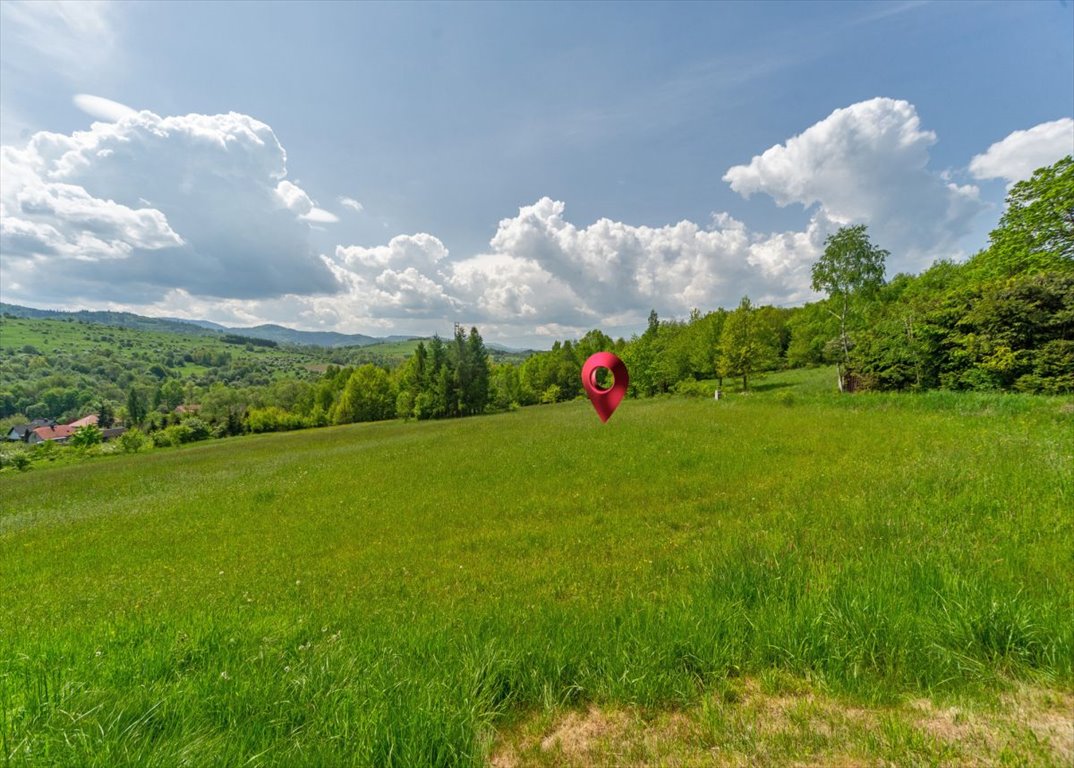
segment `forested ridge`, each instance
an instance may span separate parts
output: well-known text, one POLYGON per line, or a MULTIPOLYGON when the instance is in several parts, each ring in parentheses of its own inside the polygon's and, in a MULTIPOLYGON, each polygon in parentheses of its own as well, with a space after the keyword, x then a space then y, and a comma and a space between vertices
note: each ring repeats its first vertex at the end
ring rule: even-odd
POLYGON ((757 374, 786 368, 833 365, 839 373, 832 386, 848 390, 994 390, 1052 394, 1074 393, 1074 160, 1068 156, 1010 189, 1006 208, 985 249, 963 263, 942 260, 921 273, 886 276, 887 251, 871 241, 866 226, 845 227, 829 237, 812 273, 813 287, 826 298, 798 307, 757 306, 746 296, 736 307, 694 312, 686 319, 661 319, 654 310, 644 331, 629 339, 613 339, 598 329, 529 356, 489 353, 478 329, 457 326, 453 336, 370 348, 329 349, 285 345, 238 336, 173 335, 56 319, 3 319, 0 328, 0 414, 3 430, 34 417, 62 421, 103 410, 139 432, 127 442, 134 451, 150 440, 161 447, 211 437, 396 418, 433 419, 473 415, 583 397, 579 370, 589 354, 606 349, 621 356, 630 370, 630 397, 645 397, 668 393, 711 397, 716 386, 748 391, 757 374), (25 343, 30 336, 53 343, 25 343))

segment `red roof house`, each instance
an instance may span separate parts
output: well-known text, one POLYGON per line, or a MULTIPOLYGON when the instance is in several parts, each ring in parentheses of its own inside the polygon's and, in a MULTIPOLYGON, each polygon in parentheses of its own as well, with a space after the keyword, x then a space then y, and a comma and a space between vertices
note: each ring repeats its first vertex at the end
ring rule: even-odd
POLYGON ((29 444, 35 444, 50 441, 54 441, 60 443, 66 442, 70 437, 79 427, 71 425, 56 425, 50 426, 38 427, 31 432, 26 441, 29 444))

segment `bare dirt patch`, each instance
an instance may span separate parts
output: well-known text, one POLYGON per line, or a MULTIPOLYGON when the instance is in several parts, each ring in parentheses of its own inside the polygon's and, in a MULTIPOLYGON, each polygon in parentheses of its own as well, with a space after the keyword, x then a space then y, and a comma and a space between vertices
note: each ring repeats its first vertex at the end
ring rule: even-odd
POLYGON ((927 699, 916 699, 894 707, 860 707, 813 690, 767 693, 757 680, 739 680, 732 690, 709 696, 685 711, 651 712, 631 707, 542 713, 501 736, 490 762, 496 768, 527 768, 531 766, 631 766, 641 768, 652 766, 888 766, 904 764, 1074 766, 1074 694, 1021 686, 995 700, 966 705, 939 704, 927 699))
POLYGON ((596 746, 601 738, 620 736, 624 729, 626 717, 623 712, 615 712, 605 713, 592 706, 585 714, 571 712, 562 720, 553 732, 543 738, 540 745, 542 751, 558 750, 570 758, 584 757, 596 746))

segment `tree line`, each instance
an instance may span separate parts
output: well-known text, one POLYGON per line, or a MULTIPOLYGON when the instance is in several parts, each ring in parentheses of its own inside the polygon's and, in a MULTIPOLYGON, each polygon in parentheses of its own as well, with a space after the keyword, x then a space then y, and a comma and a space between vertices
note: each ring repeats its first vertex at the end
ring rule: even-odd
MULTIPOLYGON (((812 272, 812 287, 826 298, 795 308, 756 305, 745 295, 734 309, 694 310, 688 318, 667 320, 651 311, 645 330, 629 339, 613 339, 597 328, 516 363, 492 361, 478 329, 457 327, 452 338, 423 341, 402 361, 327 366, 319 376, 265 375, 237 380, 180 381, 159 363, 129 384, 123 399, 47 384, 69 380, 55 375, 41 380, 45 387, 19 396, 21 383, 0 395, 7 421, 31 415, 11 411, 31 398, 40 413, 68 412, 93 407, 147 432, 162 446, 210 437, 397 418, 422 420, 461 417, 584 397, 579 373, 586 358, 601 349, 617 353, 629 367, 631 398, 671 393, 711 396, 713 388, 729 385, 748 392, 757 374, 787 368, 832 364, 837 370, 834 385, 845 391, 879 390, 982 389, 1045 393, 1074 393, 1074 160, 1069 156, 1011 188, 1005 211, 986 248, 962 264, 941 260, 920 274, 884 275, 889 253, 871 240, 865 225, 845 227, 828 237, 812 272)), ((234 362, 225 351, 199 349, 178 357, 202 365, 234 362)), ((96 359, 99 371, 120 370, 104 350, 96 359)), ((24 350, 21 357, 31 374, 42 358, 24 350)))

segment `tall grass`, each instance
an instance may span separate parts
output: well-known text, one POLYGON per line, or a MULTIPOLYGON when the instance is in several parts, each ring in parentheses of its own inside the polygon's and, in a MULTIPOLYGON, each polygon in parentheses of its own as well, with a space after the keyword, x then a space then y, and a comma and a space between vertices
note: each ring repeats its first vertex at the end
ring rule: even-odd
POLYGON ((668 706, 688 703, 725 677, 781 669, 837 692, 878 702, 921 692, 994 692, 1014 678, 1074 688, 1074 521, 1074 418, 1054 398, 838 397, 823 394, 818 373, 793 373, 766 381, 774 387, 721 401, 673 399, 625 402, 606 426, 581 402, 455 422, 365 425, 245 438, 3 477, 0 543, 0 748, 10 765, 479 765, 495 730, 536 707, 583 701, 668 706))

